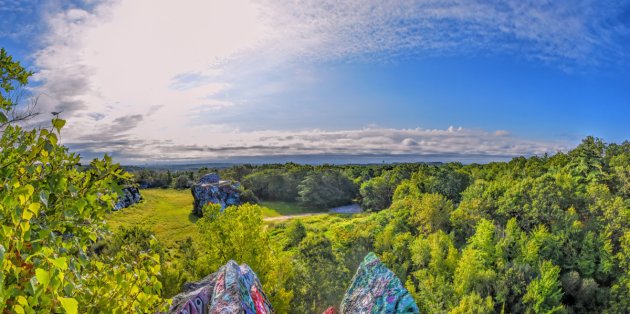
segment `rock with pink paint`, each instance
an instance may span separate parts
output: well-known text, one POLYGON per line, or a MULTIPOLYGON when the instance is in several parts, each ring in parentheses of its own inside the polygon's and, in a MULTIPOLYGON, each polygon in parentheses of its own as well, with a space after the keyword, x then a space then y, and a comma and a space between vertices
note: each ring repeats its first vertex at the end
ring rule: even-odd
POLYGON ((174 297, 169 313, 185 314, 228 313, 261 314, 273 313, 273 309, 262 289, 262 285, 254 272, 245 264, 239 265, 234 261, 230 261, 216 272, 197 282, 184 285, 184 291, 174 297))

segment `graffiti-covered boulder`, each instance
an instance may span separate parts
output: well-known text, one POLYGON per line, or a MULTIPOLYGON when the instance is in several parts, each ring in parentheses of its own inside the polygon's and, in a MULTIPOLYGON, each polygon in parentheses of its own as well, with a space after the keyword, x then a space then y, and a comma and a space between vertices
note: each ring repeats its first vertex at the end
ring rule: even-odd
POLYGON ((113 210, 117 211, 130 206, 139 202, 143 199, 138 188, 134 186, 127 186, 122 189, 122 194, 118 196, 118 201, 114 205, 113 210))
POLYGON ((267 297, 262 290, 262 286, 258 278, 248 265, 244 264, 239 266, 236 262, 231 260, 216 272, 209 275, 200 281, 184 285, 184 291, 174 297, 168 313, 177 314, 205 314, 232 313, 265 314, 273 313, 273 309, 267 297))
POLYGON ((201 178, 190 188, 194 199, 193 208, 193 213, 200 218, 203 214, 202 208, 209 203, 221 205, 222 209, 228 206, 241 204, 239 187, 239 183, 230 181, 220 180, 220 177, 214 173, 210 173, 201 178))
MULTIPOLYGON (((171 314, 207 314, 230 313, 263 314, 273 313, 273 308, 263 291, 261 283, 254 272, 245 264, 239 265, 234 261, 230 261, 216 272, 211 274, 197 282, 184 284, 183 292, 174 297, 169 312, 171 314)), ((369 253, 359 267, 343 299, 338 312, 332 305, 322 314, 389 313, 419 313, 419 309, 411 296, 394 273, 383 264, 374 253, 369 253)))
POLYGON ((340 308, 340 314, 361 313, 419 313, 418 307, 410 294, 403 286, 401 282, 394 273, 383 264, 374 253, 369 253, 359 267, 352 280, 351 284, 343 298, 340 308))

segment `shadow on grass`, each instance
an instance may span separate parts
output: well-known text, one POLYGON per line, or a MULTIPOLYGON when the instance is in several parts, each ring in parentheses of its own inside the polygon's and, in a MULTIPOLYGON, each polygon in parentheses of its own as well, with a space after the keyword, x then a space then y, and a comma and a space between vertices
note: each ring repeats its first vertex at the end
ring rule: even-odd
POLYGON ((324 213, 328 211, 324 209, 312 208, 303 206, 296 202, 271 201, 264 201, 259 205, 269 208, 273 210, 282 216, 286 216, 303 214, 314 213, 324 213))
POLYGON ((188 216, 189 221, 193 223, 197 223, 195 222, 200 218, 191 212, 193 211, 191 211, 188 216))

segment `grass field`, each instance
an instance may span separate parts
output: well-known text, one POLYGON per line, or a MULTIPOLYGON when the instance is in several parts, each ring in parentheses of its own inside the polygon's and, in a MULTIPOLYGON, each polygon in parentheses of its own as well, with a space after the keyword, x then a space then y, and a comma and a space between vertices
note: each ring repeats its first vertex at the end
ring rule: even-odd
POLYGON ((197 228, 194 223, 198 218, 191 214, 193 199, 190 190, 158 189, 144 189, 140 191, 144 199, 140 203, 113 213, 109 216, 108 223, 113 231, 120 226, 138 226, 150 228, 161 243, 165 244, 169 248, 175 247, 175 241, 184 239, 189 236, 196 238, 198 234, 197 228))
MULTIPOLYGON (((199 236, 195 222, 198 218, 191 214, 193 199, 190 190, 160 189, 142 189, 141 193, 144 200, 140 203, 110 214, 108 218, 108 224, 114 231, 120 226, 139 226, 151 229, 160 242, 168 248, 174 248, 177 240, 182 240, 189 236, 194 239, 199 236)), ((325 213, 325 210, 315 210, 303 207, 295 203, 283 202, 262 202, 264 217, 275 217, 313 213, 325 213)))
POLYGON ((305 214, 312 213, 324 213, 328 210, 315 210, 311 208, 307 208, 295 203, 276 201, 264 201, 259 204, 264 207, 263 210, 263 215, 266 217, 274 217, 305 214))

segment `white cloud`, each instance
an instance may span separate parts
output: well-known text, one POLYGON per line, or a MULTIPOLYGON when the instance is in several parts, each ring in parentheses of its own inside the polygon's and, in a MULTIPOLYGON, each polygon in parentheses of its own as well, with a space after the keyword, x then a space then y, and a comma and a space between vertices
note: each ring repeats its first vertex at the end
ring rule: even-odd
POLYGON ((211 79, 221 74, 222 69, 216 66, 241 51, 252 48, 263 38, 269 29, 257 19, 258 7, 248 1, 211 2, 203 1, 134 1, 106 2, 96 7, 92 13, 75 8, 49 18, 50 33, 45 37, 46 48, 37 53, 36 64, 39 69, 35 79, 45 83, 36 92, 41 93, 40 104, 44 110, 63 110, 70 123, 65 137, 71 140, 87 132, 107 126, 122 117, 139 114, 146 117, 141 124, 129 126, 129 133, 144 139, 170 139, 187 127, 190 116, 207 108, 231 106, 229 101, 211 98, 216 94, 230 89, 230 83, 211 79), (181 78, 188 73, 198 73, 198 77, 211 78, 204 81, 197 79, 188 83, 181 78), (95 113, 102 119, 93 119, 95 113))
MULTIPOLYGON (((92 10, 70 9, 48 17, 49 32, 44 35, 44 48, 34 55, 38 72, 35 79, 41 83, 35 92, 42 95, 40 102, 42 111, 62 110, 69 121, 63 140, 94 152, 124 152, 135 158, 180 158, 181 154, 172 152, 174 148, 190 147, 189 156, 206 158, 219 151, 223 154, 266 153, 350 152, 441 153, 451 151, 493 154, 528 154, 554 150, 561 146, 520 140, 503 131, 492 133, 452 128, 445 130, 422 130, 371 129, 337 132, 311 130, 294 132, 272 130, 249 133, 234 131, 234 126, 209 126, 192 122, 196 116, 231 106, 238 106, 242 100, 228 97, 232 89, 242 89, 245 81, 259 80, 252 93, 274 94, 288 87, 284 79, 266 80, 269 76, 281 72, 293 63, 315 63, 324 60, 363 59, 379 60, 400 57, 418 57, 442 54, 517 52, 531 58, 580 62, 600 59, 594 51, 604 48, 614 50, 609 44, 611 38, 629 30, 623 24, 610 31, 602 27, 603 18, 593 2, 563 3, 509 1, 500 3, 467 1, 332 1, 326 0, 292 1, 117 0, 99 2, 92 10)), ((317 80, 307 71, 296 75, 306 82, 317 80)))
POLYGON ((84 151, 92 155, 96 153, 114 153, 122 161, 132 163, 195 160, 217 160, 244 157, 262 157, 288 155, 338 155, 363 156, 367 155, 382 156, 415 156, 419 158, 430 156, 460 156, 464 158, 471 156, 481 156, 482 160, 494 160, 512 156, 554 153, 567 150, 567 143, 555 141, 532 141, 494 132, 459 128, 437 129, 398 129, 374 127, 356 130, 329 131, 321 130, 283 131, 270 130, 266 131, 242 132, 211 127, 202 127, 189 141, 178 143, 167 141, 130 140, 113 138, 105 141, 97 138, 83 138, 80 142, 68 144, 73 148, 84 151), (203 137, 211 134, 212 142, 204 145, 203 137))

